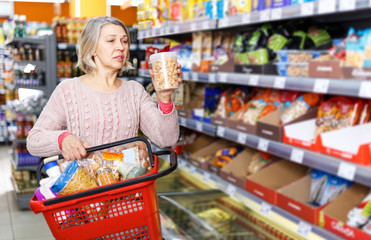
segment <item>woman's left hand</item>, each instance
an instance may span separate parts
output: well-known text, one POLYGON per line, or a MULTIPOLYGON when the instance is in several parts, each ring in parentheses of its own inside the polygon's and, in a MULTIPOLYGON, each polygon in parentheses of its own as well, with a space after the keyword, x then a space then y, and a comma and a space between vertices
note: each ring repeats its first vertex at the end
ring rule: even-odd
MULTIPOLYGON (((171 94, 176 90, 174 89, 173 89, 157 91, 157 89, 155 89, 157 94, 157 98, 162 102, 164 103, 168 103, 171 99, 171 94)), ((181 66, 178 62, 177 64, 177 68, 178 78, 179 87, 182 83, 182 75, 181 66)), ((156 86, 154 76, 152 68, 149 72, 151 76, 154 86, 156 86)))

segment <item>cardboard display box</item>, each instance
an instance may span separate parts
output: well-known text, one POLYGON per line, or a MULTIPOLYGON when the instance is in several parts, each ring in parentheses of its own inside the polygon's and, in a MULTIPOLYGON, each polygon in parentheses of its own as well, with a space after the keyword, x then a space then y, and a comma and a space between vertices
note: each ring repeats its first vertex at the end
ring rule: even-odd
POLYGON ((318 147, 315 141, 315 135, 316 123, 315 125, 316 119, 314 118, 312 119, 311 119, 295 123, 285 125, 283 129, 283 142, 286 143, 304 148, 314 151, 319 151, 318 147))
POLYGON ((191 119, 193 116, 193 109, 197 108, 201 106, 202 106, 202 100, 196 99, 195 99, 184 105, 180 108, 176 110, 178 110, 178 115, 181 117, 187 118, 191 119))
MULTIPOLYGON (((284 125, 279 125, 281 112, 283 111, 281 109, 277 109, 277 110, 269 114, 258 120, 257 127, 257 135, 262 137, 276 141, 282 142, 283 140, 283 133, 284 125)), ((313 118, 314 116, 314 119, 317 115, 318 108, 310 108, 305 114, 296 119, 289 123, 294 123, 302 121, 313 118)))
POLYGON ((241 109, 232 116, 229 118, 225 120, 225 125, 229 128, 255 135, 257 127, 253 125, 248 124, 241 121, 238 121, 238 116, 239 116, 242 109, 241 109))
POLYGON ((193 165, 201 169, 205 170, 209 170, 209 162, 213 157, 218 150, 223 148, 230 147, 236 145, 236 143, 232 142, 223 139, 219 139, 209 144, 190 155, 189 162, 193 165), (199 161, 202 157, 203 161, 199 161))
POLYGON ((366 123, 368 124, 364 124, 346 128, 332 131, 318 135, 317 142, 321 151, 321 152, 337 157, 360 164, 365 165, 371 165, 371 123, 366 123))
POLYGON ((351 186, 325 207, 320 213, 320 225, 338 235, 347 239, 358 240, 362 240, 371 239, 371 235, 365 232, 360 229, 349 226, 346 224, 347 220, 347 216, 349 212, 355 207, 360 204, 367 195, 369 193, 370 189, 364 186, 356 184, 354 184, 351 186))
POLYGON ((182 149, 182 154, 185 159, 188 159, 190 156, 191 155, 196 152, 200 149, 208 145, 217 140, 218 139, 207 135, 200 135, 192 144, 184 146, 182 149))
POLYGON ((234 63, 233 59, 228 59, 228 61, 221 65, 211 64, 210 64, 209 68, 210 72, 217 72, 215 73, 224 72, 234 72, 234 63))
POLYGON ((340 65, 340 61, 336 60, 320 61, 317 61, 313 60, 309 62, 309 71, 308 75, 309 77, 322 78, 342 78, 342 71, 340 65))
POLYGON ((309 203, 310 195, 311 179, 311 175, 306 175, 306 176, 280 189, 277 194, 277 205, 282 208, 307 221, 313 224, 318 225, 318 219, 320 210, 324 208, 327 205, 321 206, 314 206, 309 203))
POLYGON ((270 165, 256 173, 246 178, 246 184, 245 189, 253 194, 270 203, 275 204, 277 203, 277 190, 301 178, 307 174, 308 168, 304 166, 286 160, 282 160, 270 165))
POLYGON ((346 79, 350 79, 367 80, 371 80, 371 68, 369 67, 365 68, 347 67, 342 67, 342 73, 344 78, 346 79))
POLYGON ((235 69, 234 69, 236 73, 258 74, 265 74, 274 75, 278 75, 277 66, 272 63, 267 63, 269 64, 257 65, 235 65, 235 69))

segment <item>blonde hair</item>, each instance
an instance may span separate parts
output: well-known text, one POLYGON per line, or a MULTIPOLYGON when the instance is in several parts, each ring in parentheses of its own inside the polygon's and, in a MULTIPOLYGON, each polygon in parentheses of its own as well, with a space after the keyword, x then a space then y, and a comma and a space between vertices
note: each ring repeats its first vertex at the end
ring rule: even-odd
POLYGON ((77 46, 78 62, 77 64, 80 69, 86 73, 91 73, 92 71, 98 69, 94 61, 93 56, 94 51, 96 50, 100 34, 102 27, 108 24, 112 24, 117 25, 122 27, 127 35, 128 39, 128 47, 127 52, 128 50, 127 58, 123 67, 119 72, 120 75, 124 70, 132 69, 132 67, 128 60, 130 58, 130 54, 129 50, 130 46, 130 37, 129 32, 123 22, 116 18, 107 16, 97 17, 92 18, 88 21, 81 34, 79 38, 77 46))

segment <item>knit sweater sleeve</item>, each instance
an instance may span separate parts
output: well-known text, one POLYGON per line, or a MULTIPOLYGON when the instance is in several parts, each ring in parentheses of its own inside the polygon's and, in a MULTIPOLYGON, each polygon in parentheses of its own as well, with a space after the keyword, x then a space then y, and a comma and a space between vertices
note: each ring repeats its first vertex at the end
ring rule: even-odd
POLYGON ((145 90, 143 86, 136 82, 135 86, 139 101, 139 108, 140 128, 147 137, 159 147, 166 147, 174 145, 178 141, 179 135, 179 127, 177 111, 174 106, 171 112, 167 114, 163 114, 162 112, 154 101, 145 90))
POLYGON ((29 133, 27 140, 27 148, 30 153, 35 156, 45 157, 50 156, 56 155, 61 153, 58 143, 58 138, 62 133, 66 132, 66 116, 64 110, 63 103, 66 101, 63 101, 63 85, 61 82, 54 91, 48 101, 41 113, 34 126, 29 133))

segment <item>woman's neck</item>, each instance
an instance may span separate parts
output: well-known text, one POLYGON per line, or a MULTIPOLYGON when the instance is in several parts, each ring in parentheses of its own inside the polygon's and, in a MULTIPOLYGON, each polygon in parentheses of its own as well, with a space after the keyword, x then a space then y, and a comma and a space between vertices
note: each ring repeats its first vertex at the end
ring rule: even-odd
POLYGON ((94 71, 92 72, 80 77, 81 80, 89 87, 95 90, 105 92, 109 92, 118 89, 121 85, 121 81, 117 81, 119 80, 117 77, 117 72, 108 72, 98 71, 94 71))

